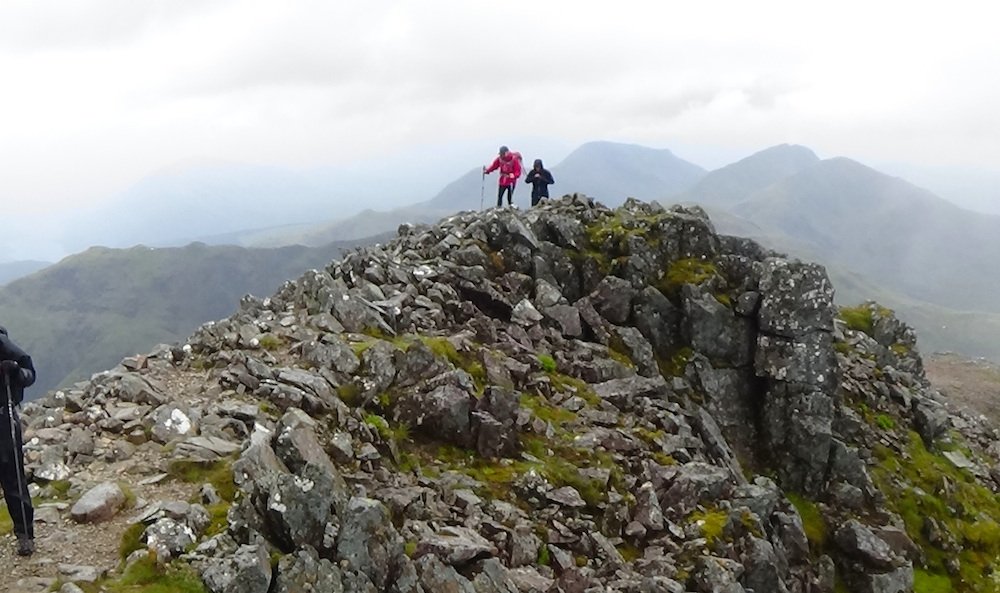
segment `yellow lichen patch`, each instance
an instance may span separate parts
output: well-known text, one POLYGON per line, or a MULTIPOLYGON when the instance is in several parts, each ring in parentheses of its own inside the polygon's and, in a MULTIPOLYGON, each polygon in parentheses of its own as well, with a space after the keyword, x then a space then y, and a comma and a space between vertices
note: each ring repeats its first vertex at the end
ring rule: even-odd
POLYGON ((729 512, 712 507, 701 511, 697 511, 688 516, 687 522, 699 527, 702 535, 707 541, 710 547, 712 545, 722 537, 729 518, 729 512))

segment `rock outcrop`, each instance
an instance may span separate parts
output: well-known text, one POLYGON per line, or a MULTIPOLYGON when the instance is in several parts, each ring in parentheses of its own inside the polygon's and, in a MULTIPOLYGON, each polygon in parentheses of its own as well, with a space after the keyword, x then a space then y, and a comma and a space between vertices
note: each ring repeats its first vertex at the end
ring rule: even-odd
POLYGON ((956 591, 988 591, 1000 542, 997 431, 946 406, 925 381, 913 332, 874 303, 840 313, 823 267, 782 257, 747 240, 717 235, 701 209, 629 202, 613 211, 574 195, 525 212, 505 210, 460 214, 432 227, 401 227, 397 240, 360 250, 285 285, 270 298, 245 297, 232 317, 202 326, 183 346, 164 346, 84 383, 26 406, 29 468, 38 482, 67 479, 70 468, 128 458, 138 448, 162 450, 172 466, 220 470, 231 479, 205 484, 197 504, 162 506, 142 516, 140 546, 195 569, 211 593, 266 591, 425 592, 744 592, 913 591, 914 581, 951 583, 956 591))

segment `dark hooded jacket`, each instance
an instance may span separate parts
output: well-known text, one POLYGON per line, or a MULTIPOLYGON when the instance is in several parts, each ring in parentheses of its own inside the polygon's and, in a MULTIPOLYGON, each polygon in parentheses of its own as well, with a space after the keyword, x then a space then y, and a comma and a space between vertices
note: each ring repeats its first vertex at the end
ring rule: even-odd
POLYGON ((17 362, 20 368, 9 375, 0 373, 0 385, 3 389, 0 393, 0 400, 2 400, 2 415, 8 414, 7 403, 8 392, 15 405, 19 404, 24 398, 24 389, 35 382, 36 377, 32 359, 4 333, 0 333, 0 360, 12 360, 17 362))
POLYGON ((549 198, 548 185, 554 184, 554 179, 552 175, 543 165, 541 159, 536 159, 534 163, 538 168, 533 168, 529 171, 525 181, 533 185, 532 194, 532 200, 533 206, 541 197, 549 198))

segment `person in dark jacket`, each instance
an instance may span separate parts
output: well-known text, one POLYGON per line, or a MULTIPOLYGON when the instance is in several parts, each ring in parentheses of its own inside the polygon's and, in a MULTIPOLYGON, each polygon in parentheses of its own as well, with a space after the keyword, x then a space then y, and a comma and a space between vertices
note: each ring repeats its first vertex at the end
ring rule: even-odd
POLYGON ((36 376, 31 358, 10 339, 5 328, 0 327, 0 383, 2 387, 2 410, 0 414, 0 481, 17 540, 17 554, 27 557, 34 552, 33 509, 25 478, 21 424, 16 409, 23 399, 24 389, 34 383, 36 376))
POLYGON ((548 185, 555 183, 552 174, 543 167, 543 163, 541 159, 535 159, 532 170, 528 172, 525 182, 533 185, 531 197, 531 205, 535 206, 540 202, 542 198, 549 198, 548 185))

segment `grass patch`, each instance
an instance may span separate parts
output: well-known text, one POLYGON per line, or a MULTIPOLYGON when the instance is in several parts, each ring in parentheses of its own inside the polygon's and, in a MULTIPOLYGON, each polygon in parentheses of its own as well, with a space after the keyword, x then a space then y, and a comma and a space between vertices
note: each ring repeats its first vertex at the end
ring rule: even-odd
POLYGON ((154 557, 151 553, 150 555, 131 564, 119 578, 106 580, 92 584, 78 584, 88 593, 100 591, 110 593, 206 593, 205 587, 196 571, 186 564, 175 561, 165 567, 159 567, 154 557))
POLYGON ((848 328, 856 331, 860 331, 870 336, 874 337, 874 324, 877 319, 889 317, 893 315, 892 310, 871 302, 853 307, 841 307, 839 311, 840 318, 844 321, 848 328))
POLYGON ((617 466, 609 453, 575 449, 566 444, 536 436, 524 435, 521 440, 522 448, 538 461, 518 460, 492 460, 479 457, 475 451, 450 445, 435 445, 427 443, 416 443, 411 450, 416 457, 422 461, 421 467, 428 475, 439 470, 456 471, 472 478, 483 485, 477 489, 481 494, 504 500, 518 502, 510 489, 517 478, 529 472, 534 472, 542 476, 555 487, 571 486, 578 491, 583 499, 592 509, 607 500, 608 487, 598 480, 592 480, 581 475, 578 467, 605 468, 611 472, 611 485, 620 487, 623 482, 622 469, 617 466))
POLYGON ((641 558, 642 556, 642 551, 634 545, 628 544, 622 544, 616 548, 626 563, 631 563, 641 558))
POLYGON ((941 575, 929 573, 923 569, 914 568, 914 593, 952 593, 954 590, 952 586, 951 581, 948 577, 941 575))
POLYGON ((699 285, 711 279, 720 276, 716 267, 711 261, 694 258, 684 258, 671 263, 659 281, 657 286, 663 294, 671 298, 676 298, 679 294, 680 289, 684 284, 699 285))
POLYGON ((357 404, 361 391, 357 384, 353 382, 348 382, 337 387, 337 395, 345 404, 353 406, 357 404))
POLYGON ((813 553, 818 553, 824 550, 828 542, 829 533, 827 524, 815 502, 795 493, 787 493, 787 497, 799 513, 803 523, 803 527, 813 553))
POLYGON ((604 217, 586 227, 585 232, 590 246, 601 251, 594 259, 600 263, 608 263, 603 261, 603 253, 607 253, 613 258, 631 255, 630 241, 631 237, 640 237, 646 239, 650 231, 660 220, 664 215, 639 215, 628 213, 616 213, 613 215, 604 217))
POLYGON ((691 514, 688 518, 689 523, 696 524, 700 528, 702 536, 707 540, 710 547, 723 536, 724 530, 728 522, 729 512, 712 507, 703 511, 697 511, 691 514))
POLYGON ((283 344, 283 340, 274 334, 268 333, 261 335, 258 339, 258 345, 265 350, 272 351, 279 349, 283 344))
POLYGON ((899 455, 887 447, 877 445, 875 452, 878 463, 873 467, 872 476, 876 484, 886 495, 887 506, 902 517, 908 536, 924 550, 927 561, 920 579, 922 584, 915 591, 953 591, 961 593, 997 592, 1000 585, 994 570, 996 558, 1000 557, 1000 498, 977 482, 970 474, 955 467, 944 457, 927 449, 918 434, 911 431, 905 455, 899 455), (958 546, 958 550, 943 550, 932 545, 925 535, 924 523, 932 518, 958 546), (944 564, 948 558, 958 558, 961 568, 959 575, 949 575, 944 564), (944 586, 947 580, 951 588, 944 586))
POLYGON ((538 565, 543 566, 549 566, 551 562, 550 552, 547 545, 543 543, 539 547, 536 561, 538 565))
POLYGON ((127 528, 122 535, 119 544, 119 558, 123 561, 131 554, 137 550, 143 549, 145 546, 141 541, 147 527, 142 523, 134 523, 127 528))
POLYGON ((55 480, 48 483, 47 487, 51 493, 52 498, 56 500, 67 500, 69 497, 69 492, 72 485, 69 480, 55 480))
POLYGON ((577 420, 577 414, 563 408, 551 404, 543 397, 539 395, 532 395, 522 394, 520 398, 520 405, 525 408, 529 409, 538 418, 551 424, 558 429, 577 420))
POLYGON ((836 341, 833 346, 834 346, 835 351, 847 357, 853 351, 853 347, 849 343, 840 341, 836 341))
POLYGON ((375 429, 383 440, 388 441, 400 442, 409 440, 410 434, 409 427, 405 424, 400 424, 394 427, 383 417, 375 414, 369 414, 364 417, 364 422, 375 429))
POLYGON ((206 507, 210 520, 208 525, 205 530, 204 537, 208 538, 226 531, 229 525, 228 520, 228 513, 231 506, 231 502, 223 501, 222 502, 211 504, 206 507))
POLYGON ((479 393, 485 389, 486 381, 486 373, 483 364, 471 354, 459 352, 455 346, 445 337, 431 337, 423 336, 419 339, 438 357, 448 360, 452 365, 465 371, 471 376, 479 393))
POLYGON ((683 375, 686 369, 688 363, 695 353, 691 348, 686 346, 676 350, 667 358, 657 357, 657 361, 661 374, 667 377, 679 377, 683 375))
POLYGON ((555 372, 549 374, 549 378, 553 388, 557 391, 564 393, 572 393, 584 399, 587 404, 593 407, 598 407, 601 402, 600 398, 590 387, 587 383, 577 378, 555 372))
POLYGON ((897 342, 888 347, 895 355, 899 357, 903 357, 908 356, 911 352, 911 348, 905 344, 897 342))
POLYGON ((12 532, 13 528, 13 522, 6 504, 3 504, 0 508, 0 534, 8 534, 12 532))
POLYGON ((187 483, 196 484, 202 484, 207 483, 211 484, 222 499, 231 503, 236 497, 236 488, 233 478, 232 459, 223 459, 210 462, 191 460, 175 460, 170 463, 168 473, 174 478, 187 483))
POLYGON ((545 354, 540 354, 536 357, 543 371, 550 373, 555 373, 557 366, 555 359, 551 355, 545 354))
POLYGON ((875 418, 876 425, 884 430, 891 430, 895 428, 896 424, 895 420, 887 414, 878 414, 875 418))

